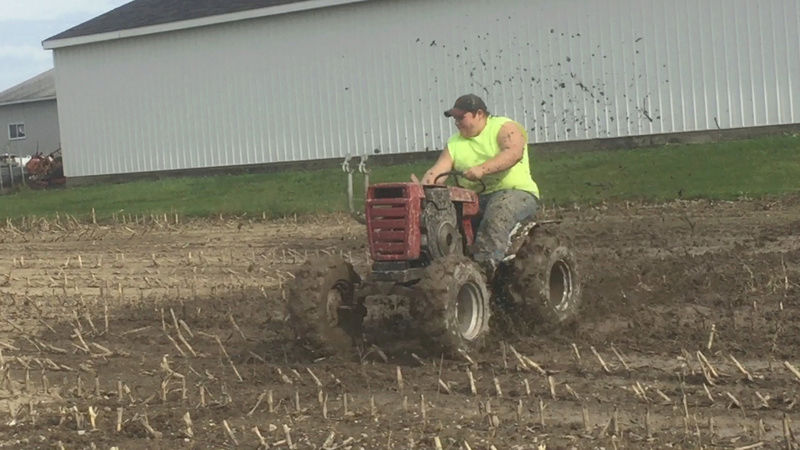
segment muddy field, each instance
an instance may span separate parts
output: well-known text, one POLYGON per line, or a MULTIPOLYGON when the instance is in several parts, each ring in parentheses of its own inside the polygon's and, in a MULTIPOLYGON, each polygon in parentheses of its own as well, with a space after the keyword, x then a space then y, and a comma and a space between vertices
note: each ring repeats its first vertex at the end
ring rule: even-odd
POLYGON ((788 448, 800 442, 800 333, 800 198, 777 201, 684 202, 653 206, 617 204, 601 208, 547 210, 542 217, 562 219, 560 233, 571 236, 584 278, 584 307, 581 322, 553 334, 510 330, 497 334, 486 348, 462 360, 449 360, 414 349, 398 353, 370 347, 345 358, 319 358, 292 340, 285 321, 285 287, 300 264, 328 254, 344 254, 364 273, 368 260, 363 227, 343 215, 297 221, 228 220, 176 223, 174 217, 146 218, 109 226, 80 224, 71 219, 6 224, 0 237, 0 446, 16 448, 327 448, 537 449, 542 448, 788 448))

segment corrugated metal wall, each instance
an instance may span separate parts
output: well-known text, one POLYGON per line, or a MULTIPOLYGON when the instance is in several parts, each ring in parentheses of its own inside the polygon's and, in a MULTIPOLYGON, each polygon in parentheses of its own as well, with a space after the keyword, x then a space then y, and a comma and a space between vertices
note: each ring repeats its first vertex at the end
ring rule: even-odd
POLYGON ((506 0, 491 2, 480 0, 381 0, 137 38, 57 49, 55 55, 63 148, 68 177, 328 158, 377 151, 385 153, 440 149, 455 127, 441 114, 460 93, 475 92, 484 97, 493 113, 514 117, 528 127, 532 143, 800 122, 800 3, 796 0, 506 0))

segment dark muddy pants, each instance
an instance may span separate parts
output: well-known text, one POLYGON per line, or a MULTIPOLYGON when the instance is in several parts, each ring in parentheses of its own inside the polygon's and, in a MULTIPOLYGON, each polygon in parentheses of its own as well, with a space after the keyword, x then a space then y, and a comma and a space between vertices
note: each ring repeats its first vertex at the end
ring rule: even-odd
POLYGON ((472 250, 474 259, 491 273, 505 256, 509 243, 509 237, 516 224, 534 217, 538 209, 538 198, 529 192, 518 190, 505 190, 479 196, 480 206, 480 214, 472 220, 473 228, 477 230, 476 237, 472 250))

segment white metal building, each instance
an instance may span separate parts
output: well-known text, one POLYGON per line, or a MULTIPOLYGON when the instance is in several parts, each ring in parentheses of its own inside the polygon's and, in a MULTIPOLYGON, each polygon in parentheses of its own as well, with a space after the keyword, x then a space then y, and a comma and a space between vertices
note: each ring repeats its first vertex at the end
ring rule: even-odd
POLYGON ((800 2, 793 0, 500 0, 489 2, 482 0, 137 0, 44 41, 44 48, 53 50, 66 175, 72 177, 321 159, 377 151, 384 154, 439 149, 456 128, 441 114, 461 93, 474 92, 484 97, 492 113, 510 116, 526 124, 533 143, 796 123, 800 121, 800 2))
POLYGON ((9 154, 23 157, 32 155, 37 152, 48 154, 60 148, 59 126, 54 76, 53 70, 51 69, 4 91, 0 92, 0 124, 2 128, 0 132, 0 154, 9 154))

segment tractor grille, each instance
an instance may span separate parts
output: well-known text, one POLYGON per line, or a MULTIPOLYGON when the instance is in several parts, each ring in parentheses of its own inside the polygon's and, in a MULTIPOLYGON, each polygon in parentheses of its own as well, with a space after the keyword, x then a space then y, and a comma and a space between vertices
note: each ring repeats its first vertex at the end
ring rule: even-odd
POLYGON ((420 250, 420 200, 422 195, 422 187, 412 183, 376 185, 371 186, 367 195, 366 214, 371 255, 374 261, 396 261, 413 260, 419 258, 420 250))

